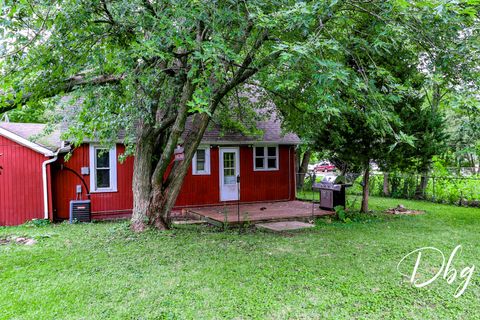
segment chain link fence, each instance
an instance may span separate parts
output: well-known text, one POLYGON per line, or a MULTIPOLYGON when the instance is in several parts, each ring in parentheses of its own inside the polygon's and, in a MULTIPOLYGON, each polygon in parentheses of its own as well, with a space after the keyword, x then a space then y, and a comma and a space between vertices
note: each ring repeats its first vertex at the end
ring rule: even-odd
MULTIPOLYGON (((475 174, 464 176, 424 176, 422 181, 422 174, 389 173, 386 178, 383 173, 374 172, 370 176, 369 191, 370 195, 375 196, 406 199, 420 199, 440 203, 451 204, 474 207, 480 207, 480 174, 475 174)), ((311 190, 314 181, 321 182, 324 178, 335 180, 337 174, 333 173, 313 172, 311 171, 305 174, 297 174, 297 198, 302 200, 319 202, 319 192, 311 190)), ((347 188, 347 195, 356 195, 361 196, 362 192, 363 178, 363 174, 348 174, 346 178, 346 183, 352 183, 352 187, 347 188)))

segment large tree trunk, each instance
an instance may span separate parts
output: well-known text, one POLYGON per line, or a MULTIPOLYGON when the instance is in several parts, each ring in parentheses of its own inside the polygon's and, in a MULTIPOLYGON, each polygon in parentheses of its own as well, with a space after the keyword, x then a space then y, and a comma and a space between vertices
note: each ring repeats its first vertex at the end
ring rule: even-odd
POLYGON ((152 167, 152 161, 154 150, 153 138, 151 137, 147 128, 139 128, 139 135, 141 138, 137 140, 134 162, 133 184, 132 187, 134 202, 131 223, 132 230, 139 232, 144 231, 148 224, 148 209, 150 205, 151 193, 152 189, 151 185, 152 167))
POLYGON ((182 187, 184 179, 188 171, 192 159, 200 141, 203 136, 203 131, 200 136, 189 144, 185 149, 184 160, 179 162, 175 162, 173 167, 169 176, 163 184, 166 187, 162 188, 156 185, 153 187, 151 203, 149 211, 150 224, 154 226, 158 229, 162 229, 169 228, 171 221, 171 217, 170 213, 174 206, 182 187), (198 138, 198 144, 196 141, 198 138))
POLYGON ((364 174, 363 183, 363 192, 362 197, 361 212, 364 213, 368 213, 369 209, 368 205, 369 195, 370 166, 367 164, 364 174))
MULTIPOLYGON (((208 112, 198 113, 193 117, 191 130, 185 132, 185 124, 190 111, 188 104, 191 100, 197 84, 193 81, 194 77, 189 77, 185 74, 179 76, 175 84, 176 88, 166 110, 154 108, 156 124, 150 128, 144 124, 140 124, 137 143, 133 182, 134 202, 134 208, 132 218, 132 229, 136 231, 143 231, 148 225, 157 229, 166 229, 170 227, 170 213, 174 206, 193 157, 204 135, 212 115, 223 98, 234 88, 248 79, 262 68, 280 56, 280 51, 270 56, 271 59, 262 59, 255 69, 249 67, 263 43, 267 39, 268 33, 265 29, 258 37, 240 67, 230 80, 213 90, 208 112), (175 147, 180 143, 180 139, 183 133, 186 133, 183 143, 184 153, 184 160, 172 163, 175 147), (170 116, 174 117, 170 123, 170 116)), ((203 41, 205 35, 203 23, 198 24, 197 41, 203 41)))
POLYGON ((300 165, 298 168, 297 183, 297 189, 302 189, 304 185, 305 177, 308 170, 308 165, 310 161, 311 155, 312 153, 310 149, 307 149, 304 154, 300 165))
POLYGON ((389 174, 388 172, 384 172, 383 187, 383 195, 387 197, 390 196, 389 187, 389 174))
MULTIPOLYGON (((131 226, 134 231, 140 232, 150 226, 160 230, 169 229, 171 220, 170 213, 174 206, 181 189, 184 179, 187 173, 192 159, 207 127, 211 117, 205 113, 196 115, 192 122, 193 126, 187 135, 184 142, 184 160, 174 163, 167 175, 158 170, 154 170, 152 160, 155 155, 154 142, 147 135, 137 143, 134 168, 133 190, 134 194, 134 207, 131 226)), ((157 169, 161 166, 160 161, 156 166, 157 169)), ((185 126, 181 125, 182 133, 185 126)), ((168 160, 169 165, 172 162, 168 160)))

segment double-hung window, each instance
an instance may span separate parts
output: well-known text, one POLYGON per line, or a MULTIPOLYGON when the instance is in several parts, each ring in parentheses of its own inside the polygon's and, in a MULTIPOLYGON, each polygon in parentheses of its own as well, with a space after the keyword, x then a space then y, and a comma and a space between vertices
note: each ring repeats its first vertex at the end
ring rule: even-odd
POLYGON ((193 175, 209 175, 210 173, 210 149, 208 146, 204 147, 203 146, 198 148, 192 160, 192 171, 193 175))
POLYGON ((278 146, 254 146, 254 167, 255 171, 265 171, 278 170, 279 166, 279 159, 278 146))
POLYGON ((117 192, 117 169, 116 148, 114 147, 110 149, 94 145, 90 145, 90 192, 117 192))

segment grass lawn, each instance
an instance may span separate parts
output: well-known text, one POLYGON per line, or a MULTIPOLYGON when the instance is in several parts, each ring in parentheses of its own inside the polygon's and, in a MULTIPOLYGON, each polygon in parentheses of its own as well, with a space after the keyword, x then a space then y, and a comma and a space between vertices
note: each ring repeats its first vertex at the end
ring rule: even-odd
MULTIPOLYGON (((334 319, 479 319, 480 290, 479 271, 475 270, 472 280, 464 295, 457 299, 453 297, 460 280, 450 285, 442 278, 424 288, 414 288, 395 268, 404 255, 420 247, 433 246, 443 251, 447 259, 455 245, 462 244, 463 250, 452 263, 459 271, 467 266, 480 265, 480 209, 464 208, 421 202, 373 198, 371 202, 372 209, 381 210, 401 203, 410 208, 426 210, 426 215, 401 217, 380 215, 348 224, 319 220, 315 229, 280 235, 253 230, 240 235, 235 231, 222 232, 209 226, 186 226, 167 232, 148 232, 140 235, 131 233, 126 222, 0 228, 0 238, 15 235, 33 237, 39 242, 32 246, 16 244, 0 245, 0 319, 197 319, 246 318, 289 319, 299 318, 334 319)), ((425 257, 430 262, 429 271, 437 271, 441 260, 425 257)), ((426 270, 423 260, 419 270, 426 270)))

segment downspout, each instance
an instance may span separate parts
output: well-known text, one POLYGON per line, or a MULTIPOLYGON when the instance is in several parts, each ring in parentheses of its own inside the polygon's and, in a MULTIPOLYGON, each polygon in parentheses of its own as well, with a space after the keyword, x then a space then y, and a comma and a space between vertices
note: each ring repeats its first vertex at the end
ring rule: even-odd
POLYGON ((289 191, 289 195, 288 197, 290 202, 292 198, 291 185, 292 174, 291 173, 291 152, 292 146, 289 146, 289 154, 288 159, 289 157, 289 162, 288 166, 289 168, 288 172, 289 178, 289 187, 288 185, 289 191))
POLYGON ((58 159, 58 155, 61 149, 60 149, 55 153, 53 154, 53 158, 47 160, 42 163, 42 170, 43 190, 44 210, 44 219, 49 219, 48 196, 48 188, 47 169, 47 165, 54 162, 58 159))

